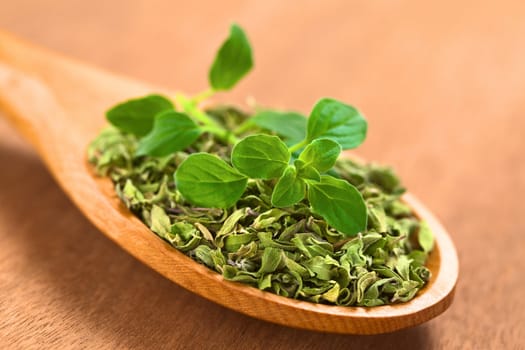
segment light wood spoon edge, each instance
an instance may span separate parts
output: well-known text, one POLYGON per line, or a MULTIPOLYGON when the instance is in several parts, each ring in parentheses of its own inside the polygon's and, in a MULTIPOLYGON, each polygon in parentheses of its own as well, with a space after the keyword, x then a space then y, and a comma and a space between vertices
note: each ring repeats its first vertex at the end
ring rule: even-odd
POLYGON ((61 187, 90 221, 107 236, 132 255, 164 276, 185 288, 216 303, 253 317, 287 326, 325 332, 356 334, 374 334, 394 331, 426 322, 445 311, 452 302, 459 269, 456 250, 447 232, 431 212, 408 193, 403 198, 423 220, 427 220, 435 236, 435 251, 431 254, 428 265, 434 277, 415 299, 407 303, 370 308, 329 306, 286 298, 245 285, 224 280, 222 276, 195 262, 153 234, 140 220, 130 213, 117 196, 109 179, 95 177, 85 159, 87 145, 101 127, 103 111, 119 100, 161 90, 131 79, 111 74, 26 43, 8 34, 0 32, 0 108, 19 130, 34 146, 61 187))

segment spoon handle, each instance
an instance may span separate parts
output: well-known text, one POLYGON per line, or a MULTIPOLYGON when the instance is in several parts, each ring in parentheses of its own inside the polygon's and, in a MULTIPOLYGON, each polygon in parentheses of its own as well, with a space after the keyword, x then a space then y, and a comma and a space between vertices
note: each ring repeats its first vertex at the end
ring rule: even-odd
POLYGON ((53 142, 66 137, 83 144, 83 149, 105 123, 102 117, 106 109, 120 100, 144 94, 150 91, 158 91, 163 89, 151 88, 145 84, 132 79, 112 74, 30 44, 7 33, 0 30, 0 108, 6 116, 37 149, 44 143, 53 142), (85 103, 91 103, 88 109, 85 103))

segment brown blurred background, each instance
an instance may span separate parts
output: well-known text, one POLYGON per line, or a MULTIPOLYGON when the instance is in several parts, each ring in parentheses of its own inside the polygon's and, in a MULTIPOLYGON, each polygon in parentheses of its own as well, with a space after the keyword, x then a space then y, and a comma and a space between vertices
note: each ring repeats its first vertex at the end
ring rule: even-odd
POLYGON ((382 336, 337 336, 290 329, 252 319, 217 306, 172 284, 127 255, 90 225, 62 193, 35 154, 3 120, 0 125, 0 348, 229 348, 270 349, 309 348, 416 348, 517 349, 525 347, 523 261, 525 253, 525 140, 525 2, 519 0, 481 1, 333 1, 156 1, 0 0, 0 27, 37 43, 110 70, 192 93, 207 87, 207 69, 232 20, 245 27, 255 51, 256 69, 230 94, 220 94, 217 100, 242 102, 251 95, 261 104, 307 112, 319 97, 331 96, 358 106, 369 119, 369 137, 358 153, 368 159, 391 164, 400 173, 407 187, 441 218, 458 247, 461 269, 455 302, 445 314, 419 327, 382 336))

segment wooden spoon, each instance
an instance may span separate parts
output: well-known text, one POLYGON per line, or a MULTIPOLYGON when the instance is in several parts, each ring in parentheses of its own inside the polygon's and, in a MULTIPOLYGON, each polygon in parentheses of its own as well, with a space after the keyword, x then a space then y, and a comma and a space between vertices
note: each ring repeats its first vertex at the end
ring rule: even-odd
POLYGON ((59 184, 78 207, 105 235, 142 262, 181 286, 212 301, 250 316, 288 326, 326 332, 362 334, 384 333, 420 324, 440 314, 451 304, 458 275, 458 262, 456 250, 446 231, 432 214, 409 193, 403 198, 420 217, 428 221, 434 233, 436 245, 428 263, 433 276, 427 286, 411 302, 370 308, 329 306, 285 298, 241 284, 225 281, 222 276, 195 262, 163 241, 154 234, 120 202, 109 179, 95 177, 86 161, 86 147, 104 124, 104 111, 121 100, 163 90, 134 80, 105 72, 26 43, 6 33, 0 32, 0 109, 36 149, 59 184))

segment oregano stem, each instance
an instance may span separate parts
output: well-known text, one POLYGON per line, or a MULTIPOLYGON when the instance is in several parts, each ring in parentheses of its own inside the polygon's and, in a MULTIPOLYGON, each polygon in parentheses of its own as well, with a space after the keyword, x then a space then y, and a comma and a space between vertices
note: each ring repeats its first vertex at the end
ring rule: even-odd
MULTIPOLYGON (((202 124, 201 128, 205 131, 210 132, 217 136, 217 137, 223 141, 231 144, 235 144, 238 140, 232 132, 228 130, 202 110, 198 106, 194 99, 191 99, 180 93, 175 95, 175 99, 176 103, 183 111, 202 124)), ((213 91, 211 88, 209 91, 213 91)))
POLYGON ((308 142, 305 138, 304 140, 290 147, 289 146, 289 151, 292 153, 299 150, 309 144, 308 143, 308 142))
POLYGON ((238 127, 233 130, 233 134, 236 135, 240 135, 251 129, 254 125, 253 121, 249 119, 239 125, 238 127))
POLYGON ((184 111, 202 123, 206 126, 213 126, 217 128, 222 130, 227 131, 224 127, 215 120, 213 119, 206 113, 197 107, 196 106, 192 106, 192 107, 184 111))
POLYGON ((218 127, 221 127, 219 123, 209 117, 208 115, 198 108, 196 103, 191 99, 187 97, 181 93, 177 93, 174 98, 176 103, 177 107, 181 108, 183 112, 191 115, 195 119, 205 125, 214 125, 218 127))
POLYGON ((208 88, 208 89, 201 92, 193 96, 191 99, 193 101, 197 104, 213 96, 216 92, 217 91, 212 88, 208 88))
POLYGON ((236 144, 239 140, 234 134, 227 130, 223 128, 218 128, 212 125, 207 125, 205 126, 201 126, 200 129, 204 132, 208 132, 213 134, 223 141, 232 145, 236 144))

